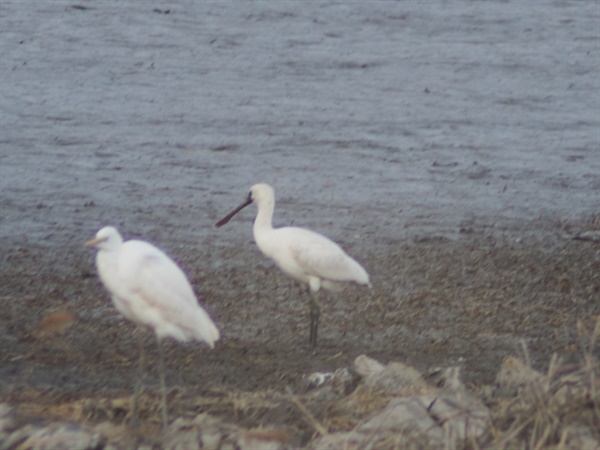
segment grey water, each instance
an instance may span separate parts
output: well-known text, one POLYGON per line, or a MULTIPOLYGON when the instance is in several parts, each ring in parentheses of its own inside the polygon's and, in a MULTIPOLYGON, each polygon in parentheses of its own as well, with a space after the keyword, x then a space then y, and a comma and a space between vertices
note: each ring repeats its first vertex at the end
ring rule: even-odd
MULTIPOLYGON (((510 231, 528 227, 536 220, 570 220, 600 211, 600 12, 599 1, 400 1, 330 2, 255 1, 249 2, 2 0, 0 6, 0 241, 5 245, 39 242, 52 247, 88 239, 103 224, 117 225, 126 235, 155 236, 184 245, 215 235, 214 223, 242 200, 253 183, 264 181, 274 185, 278 198, 277 223, 303 225, 345 239, 400 239, 422 235, 455 236, 466 229, 510 231)), ((251 239, 249 214, 233 223, 223 246, 251 239)))

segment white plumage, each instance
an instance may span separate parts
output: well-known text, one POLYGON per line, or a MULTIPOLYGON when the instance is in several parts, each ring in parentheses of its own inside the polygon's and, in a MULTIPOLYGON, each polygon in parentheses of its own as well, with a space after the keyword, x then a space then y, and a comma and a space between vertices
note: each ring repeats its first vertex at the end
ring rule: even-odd
MULTIPOLYGON (((178 266, 163 252, 147 242, 135 240, 124 242, 118 231, 113 227, 107 226, 98 231, 94 239, 86 242, 86 246, 97 248, 96 264, 101 281, 112 296, 114 304, 118 311, 126 317, 141 326, 152 328, 157 336, 162 367, 162 352, 161 339, 170 337, 182 342, 194 340, 204 342, 212 349, 219 338, 219 331, 207 313, 198 303, 188 279, 178 266)), ((163 389, 163 419, 166 426, 166 395, 164 383, 164 373, 161 371, 161 382, 163 389)), ((134 412, 136 408, 137 392, 134 398, 134 412)))
POLYGON ((310 332, 310 344, 315 347, 320 309, 315 297, 321 287, 328 290, 339 290, 347 283, 370 285, 369 276, 363 267, 348 255, 333 241, 317 233, 303 228, 294 227, 272 228, 272 220, 275 204, 274 189, 266 183, 253 185, 245 202, 217 223, 218 227, 224 225, 238 212, 251 203, 256 203, 258 210, 253 229, 255 241, 263 254, 274 261, 281 270, 293 278, 308 285, 312 294, 310 308, 311 327, 310 332))

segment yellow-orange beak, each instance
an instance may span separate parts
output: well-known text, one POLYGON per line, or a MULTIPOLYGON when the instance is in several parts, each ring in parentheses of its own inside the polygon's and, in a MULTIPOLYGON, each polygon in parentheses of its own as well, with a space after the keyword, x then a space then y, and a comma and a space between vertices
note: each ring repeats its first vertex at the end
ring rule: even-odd
POLYGON ((94 247, 100 243, 104 242, 108 239, 106 238, 96 238, 89 240, 84 243, 84 246, 89 247, 94 247))

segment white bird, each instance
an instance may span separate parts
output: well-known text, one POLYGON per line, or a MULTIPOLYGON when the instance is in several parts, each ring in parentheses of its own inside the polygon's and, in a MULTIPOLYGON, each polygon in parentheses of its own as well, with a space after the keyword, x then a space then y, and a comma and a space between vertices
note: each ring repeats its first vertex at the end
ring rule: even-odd
MULTIPOLYGON (((164 373, 164 357, 161 339, 170 337, 182 342, 195 341, 205 342, 212 349, 220 336, 218 329, 204 309, 199 305, 188 280, 180 268, 163 252, 147 242, 136 240, 124 241, 115 227, 107 226, 98 231, 95 238, 84 244, 89 247, 94 247, 98 250, 96 264, 100 279, 111 295, 116 309, 127 318, 139 325, 153 329, 158 341, 161 385, 162 393, 162 412, 163 426, 167 428, 168 422, 164 373)), ((136 420, 139 386, 144 364, 143 336, 140 332, 140 357, 139 366, 140 372, 134 395, 132 411, 132 423, 136 420)))
POLYGON ((258 211, 253 228, 254 239, 261 252, 276 263, 283 272, 295 279, 308 285, 310 293, 310 328, 309 343, 312 347, 316 347, 320 307, 316 296, 321 287, 327 290, 340 291, 345 284, 352 283, 370 286, 369 275, 361 265, 349 256, 333 241, 317 233, 303 228, 293 227, 273 228, 272 221, 275 204, 274 189, 267 184, 261 183, 252 186, 246 201, 217 223, 217 228, 225 225, 236 214, 251 203, 256 203, 258 211))

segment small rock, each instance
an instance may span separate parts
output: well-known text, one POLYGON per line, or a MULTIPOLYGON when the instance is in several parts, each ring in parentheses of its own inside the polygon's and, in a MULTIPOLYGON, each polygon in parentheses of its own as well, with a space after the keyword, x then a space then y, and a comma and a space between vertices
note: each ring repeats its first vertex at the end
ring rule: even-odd
POLYGON ((341 368, 336 370, 331 381, 333 391, 340 395, 347 395, 353 392, 357 387, 360 381, 360 376, 353 370, 346 368, 341 368))
POLYGON ((539 372, 533 369, 529 365, 514 357, 510 356, 505 359, 499 372, 496 378, 497 388, 496 395, 507 396, 512 396, 517 394, 520 388, 528 384, 535 383, 541 383, 546 381, 546 377, 539 372))
POLYGON ((418 396, 392 399, 384 409, 351 432, 329 434, 314 442, 313 448, 317 450, 380 448, 461 448, 487 431, 491 423, 489 410, 476 400, 455 394, 436 392, 418 396))
POLYGON ((306 377, 307 388, 310 389, 320 387, 330 382, 334 377, 334 373, 330 372, 314 372, 306 377))
POLYGON ((201 414, 192 419, 179 418, 170 426, 162 447, 168 450, 200 448, 207 450, 228 449, 248 450, 257 448, 269 450, 279 450, 284 449, 289 439, 288 433, 282 430, 272 429, 263 429, 247 430, 224 422, 207 414, 201 414))
POLYGON ((47 425, 48 426, 27 425, 16 430, 9 435, 7 439, 3 441, 2 449, 7 449, 16 447, 22 450, 58 450, 63 449, 67 450, 76 448, 79 449, 89 449, 104 448, 106 444, 106 438, 92 429, 76 424, 60 422, 47 425))
POLYGON ((461 379, 461 367, 457 366, 453 366, 445 368, 437 368, 430 371, 428 379, 433 382, 435 386, 442 388, 451 392, 459 392, 463 393, 467 391, 461 379))
POLYGON ((364 384, 366 387, 392 391, 397 391, 404 390, 408 388, 414 388, 416 392, 422 392, 430 387, 417 370, 402 363, 397 362, 393 362, 385 366, 375 360, 364 355, 361 355, 355 359, 354 366, 356 372, 364 378, 364 384))
POLYGON ((359 375, 365 378, 371 375, 382 371, 386 367, 375 360, 364 355, 360 355, 355 359, 354 364, 354 368, 359 375))

